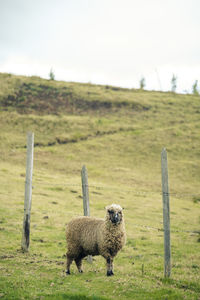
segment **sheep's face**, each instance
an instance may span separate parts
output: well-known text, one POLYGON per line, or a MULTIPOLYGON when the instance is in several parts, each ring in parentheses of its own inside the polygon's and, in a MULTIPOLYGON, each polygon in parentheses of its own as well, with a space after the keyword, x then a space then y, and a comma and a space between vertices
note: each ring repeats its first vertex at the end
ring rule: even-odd
POLYGON ((111 205, 107 207, 106 206, 107 212, 107 219, 114 224, 120 224, 123 218, 123 214, 122 209, 120 205, 113 204, 111 205))

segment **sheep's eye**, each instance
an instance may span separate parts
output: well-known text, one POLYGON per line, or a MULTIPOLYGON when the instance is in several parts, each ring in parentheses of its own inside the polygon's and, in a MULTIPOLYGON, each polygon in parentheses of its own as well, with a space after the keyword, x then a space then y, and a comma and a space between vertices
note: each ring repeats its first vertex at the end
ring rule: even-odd
POLYGON ((121 210, 120 212, 119 210, 119 214, 122 214, 121 210))

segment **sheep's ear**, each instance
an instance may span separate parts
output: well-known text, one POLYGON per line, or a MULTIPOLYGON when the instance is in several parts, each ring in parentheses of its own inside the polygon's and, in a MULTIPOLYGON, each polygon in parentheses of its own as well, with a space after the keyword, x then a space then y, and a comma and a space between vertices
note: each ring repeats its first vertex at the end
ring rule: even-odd
POLYGON ((122 207, 122 211, 123 210, 126 208, 122 207))

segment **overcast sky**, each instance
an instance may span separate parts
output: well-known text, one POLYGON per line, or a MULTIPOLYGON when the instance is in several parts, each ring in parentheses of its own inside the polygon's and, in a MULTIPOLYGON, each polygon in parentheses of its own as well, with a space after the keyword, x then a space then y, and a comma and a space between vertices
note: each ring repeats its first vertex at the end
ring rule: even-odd
POLYGON ((139 81, 143 75, 146 80, 146 89, 153 90, 171 90, 170 83, 173 73, 177 76, 178 92, 190 91, 195 80, 199 80, 200 87, 200 0, 0 0, 0 72, 6 72, 25 75, 34 75, 49 78, 50 69, 53 68, 56 80, 87 82, 113 85, 132 88, 139 88, 139 81))

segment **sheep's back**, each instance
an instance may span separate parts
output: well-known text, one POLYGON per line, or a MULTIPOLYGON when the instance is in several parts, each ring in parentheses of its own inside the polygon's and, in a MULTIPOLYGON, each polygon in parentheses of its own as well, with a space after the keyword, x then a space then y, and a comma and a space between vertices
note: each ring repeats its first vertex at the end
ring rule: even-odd
POLYGON ((74 248, 80 248, 84 249, 85 253, 90 254, 98 254, 98 244, 101 238, 101 228, 104 224, 104 220, 91 217, 80 217, 73 219, 68 223, 66 231, 66 237, 68 245, 68 246, 73 245, 74 248))

